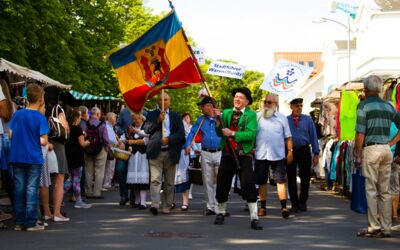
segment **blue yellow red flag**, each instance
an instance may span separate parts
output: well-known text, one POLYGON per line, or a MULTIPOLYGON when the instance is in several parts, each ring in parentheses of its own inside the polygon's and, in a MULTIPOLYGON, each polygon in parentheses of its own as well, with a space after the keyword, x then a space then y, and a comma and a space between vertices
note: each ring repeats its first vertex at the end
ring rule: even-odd
POLYGON ((194 58, 187 44, 182 26, 174 10, 165 17, 135 41, 110 55, 109 59, 116 74, 118 79, 120 89, 128 107, 137 112, 141 110, 147 100, 157 94, 162 89, 169 88, 181 88, 202 82, 201 78, 196 66, 194 58))

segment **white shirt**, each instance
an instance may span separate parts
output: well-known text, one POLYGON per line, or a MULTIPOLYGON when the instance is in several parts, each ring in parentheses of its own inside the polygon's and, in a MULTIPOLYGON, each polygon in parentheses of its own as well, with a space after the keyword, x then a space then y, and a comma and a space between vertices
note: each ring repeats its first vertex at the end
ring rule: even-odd
POLYGON ((282 114, 276 111, 272 116, 272 117, 267 119, 263 117, 260 118, 258 122, 258 128, 256 142, 256 149, 255 156, 257 160, 264 160, 275 161, 284 159, 286 157, 285 146, 285 139, 291 137, 291 133, 287 118, 287 117, 282 114))
POLYGON ((168 109, 165 110, 164 123, 164 133, 163 137, 168 137, 170 134, 170 119, 169 114, 170 110, 168 109))

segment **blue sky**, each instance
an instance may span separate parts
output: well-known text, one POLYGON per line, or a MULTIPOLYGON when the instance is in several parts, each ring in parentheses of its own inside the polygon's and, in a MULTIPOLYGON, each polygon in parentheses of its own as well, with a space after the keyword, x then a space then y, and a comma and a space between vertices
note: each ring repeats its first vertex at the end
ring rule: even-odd
MULTIPOLYGON (((346 16, 343 12, 329 13, 329 0, 203 0, 173 0, 176 11, 188 35, 194 38, 198 46, 205 48, 207 58, 216 59, 229 59, 244 65, 249 69, 268 73, 273 65, 273 53, 285 51, 289 52, 296 51, 322 51, 329 40, 347 39, 347 34, 345 29, 334 23, 313 24, 312 21, 321 17, 327 17, 346 23, 346 16)), ((152 8, 154 13, 169 12, 169 5, 167 0, 144 0, 145 5, 152 8)), ((357 4, 359 0, 342 0, 342 2, 357 4)))

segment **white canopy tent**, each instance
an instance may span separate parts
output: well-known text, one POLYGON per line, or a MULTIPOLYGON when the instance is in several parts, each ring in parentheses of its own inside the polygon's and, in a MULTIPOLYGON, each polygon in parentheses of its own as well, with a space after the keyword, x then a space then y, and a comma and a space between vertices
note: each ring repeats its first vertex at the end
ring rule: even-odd
POLYGON ((50 86, 55 86, 62 89, 71 89, 71 85, 65 85, 57 81, 52 79, 41 73, 37 71, 31 70, 27 68, 13 63, 6 60, 2 58, 0 58, 0 72, 4 71, 15 74, 21 77, 38 81, 50 86))

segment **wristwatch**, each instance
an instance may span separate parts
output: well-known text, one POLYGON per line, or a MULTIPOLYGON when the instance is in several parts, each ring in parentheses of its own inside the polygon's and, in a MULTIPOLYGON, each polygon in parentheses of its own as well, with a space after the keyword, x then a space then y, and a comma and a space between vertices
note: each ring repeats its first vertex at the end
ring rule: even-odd
POLYGON ((293 149, 288 149, 288 151, 293 152, 293 149))
POLYGON ((233 131, 231 136, 234 137, 236 133, 237 132, 233 131))

